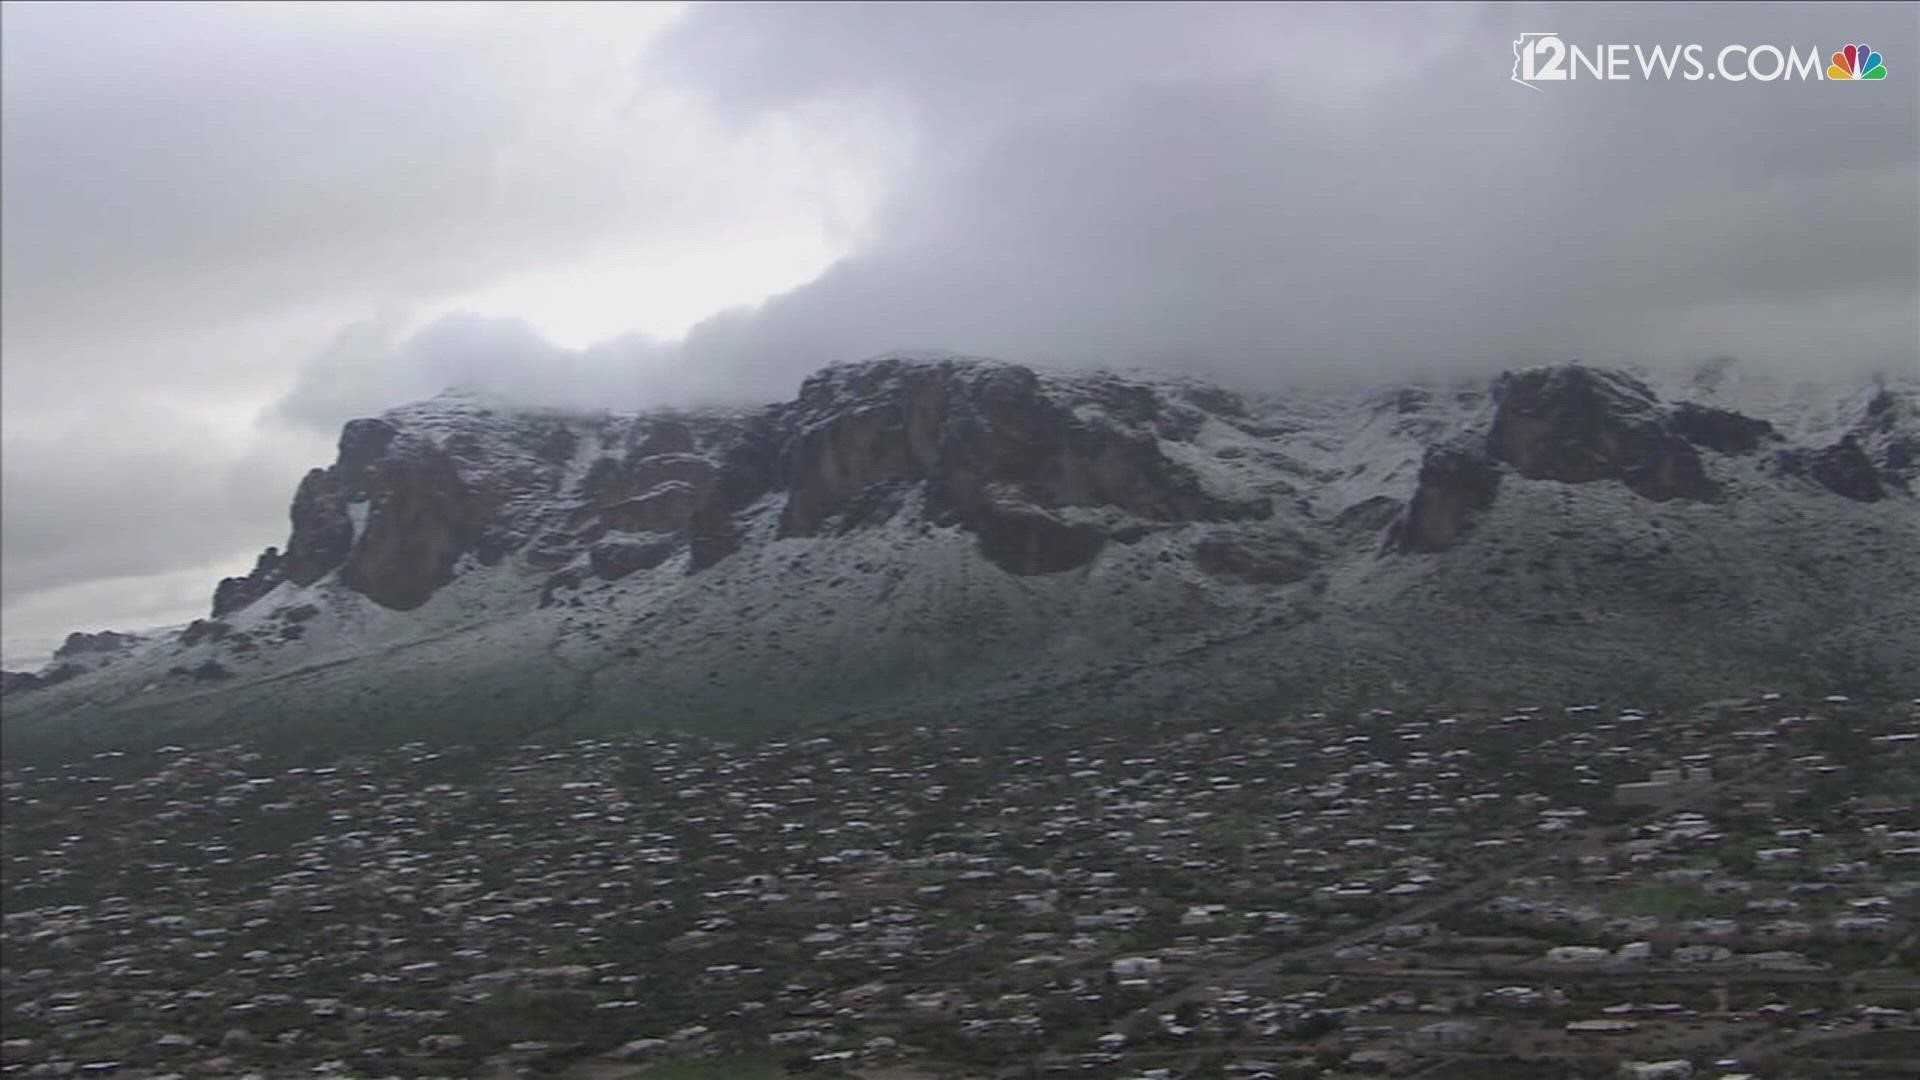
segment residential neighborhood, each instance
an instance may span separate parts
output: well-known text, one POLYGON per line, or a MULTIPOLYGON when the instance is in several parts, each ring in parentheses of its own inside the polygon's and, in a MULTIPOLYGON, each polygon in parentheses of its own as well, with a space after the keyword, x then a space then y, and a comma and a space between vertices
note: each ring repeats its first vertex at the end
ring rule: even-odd
POLYGON ((1042 721, 810 736, 744 746, 660 734, 499 748, 404 746, 316 765, 284 765, 263 745, 102 754, 66 767, 8 763, 4 771, 3 1069, 7 1076, 646 1076, 704 1060, 724 1075, 997 1076, 1910 1076, 1919 1057, 1920 706, 1756 697, 1671 715, 1627 706, 1521 704, 1506 712, 1316 712, 1222 725, 1184 718, 1108 732, 1042 721))

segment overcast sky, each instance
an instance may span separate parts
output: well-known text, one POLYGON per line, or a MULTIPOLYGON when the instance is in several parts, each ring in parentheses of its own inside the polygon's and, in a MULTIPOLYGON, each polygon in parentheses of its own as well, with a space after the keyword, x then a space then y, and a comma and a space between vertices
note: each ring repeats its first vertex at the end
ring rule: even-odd
POLYGON ((0 610, 7 667, 34 666, 67 629, 134 628, 204 615, 213 583, 285 539, 287 503, 303 470, 330 461, 339 423, 464 381, 532 400, 613 407, 782 399, 812 368, 897 347, 943 347, 1045 364, 1179 367, 1254 386, 1328 372, 1428 375, 1560 358, 1670 365, 1718 354, 1789 371, 1913 369, 1920 359, 1920 7, 1913 6, 812 6, 8 6, 1 26, 4 344, 0 359, 0 610), (1771 44, 1828 51, 1865 39, 1887 58, 1884 83, 1578 82, 1531 90, 1510 81, 1514 37, 1549 30, 1576 44, 1771 44))

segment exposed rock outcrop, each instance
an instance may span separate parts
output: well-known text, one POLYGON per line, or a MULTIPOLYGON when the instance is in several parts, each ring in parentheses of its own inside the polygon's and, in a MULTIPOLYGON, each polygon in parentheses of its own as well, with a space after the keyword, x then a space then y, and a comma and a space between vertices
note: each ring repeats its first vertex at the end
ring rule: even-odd
POLYGON ((599 519, 611 528, 629 532, 657 532, 678 533, 688 528, 703 495, 693 484, 678 480, 664 480, 640 495, 602 508, 598 513, 599 519))
MULTIPOLYGON (((390 609, 423 605, 464 565, 503 561, 549 576, 543 603, 559 589, 653 572, 702 573, 737 552, 748 537, 823 538, 902 524, 902 516, 971 534, 981 556, 1006 573, 1022 576, 1070 572, 1153 533, 1195 525, 1217 526, 1191 543, 1194 566, 1216 578, 1279 585, 1305 579, 1331 547, 1369 546, 1384 527, 1387 551, 1430 552, 1451 548, 1496 501, 1504 473, 1571 484, 1616 481, 1651 501, 1722 499, 1701 455, 1745 455, 1783 439, 1770 423, 1713 406, 1663 404, 1645 384, 1622 373, 1573 366, 1524 370, 1497 379, 1488 426, 1459 427, 1462 411, 1482 409, 1485 394, 1407 387, 1368 396, 1364 409, 1387 420, 1369 435, 1428 443, 1412 494, 1362 477, 1318 546, 1286 543, 1287 529, 1254 525, 1274 516, 1276 497, 1307 507, 1303 492, 1334 480, 1272 444, 1292 431, 1232 393, 1188 380, 1146 381, 1101 374, 1045 376, 1025 367, 964 358, 896 356, 826 369, 805 380, 794 401, 745 412, 559 417, 456 394, 344 425, 333 465, 308 473, 294 499, 285 553, 269 547, 249 575, 220 583, 212 616, 230 617, 284 582, 304 586, 331 579, 390 609), (1271 468, 1258 482, 1214 484, 1208 477, 1271 468), (1195 453, 1191 444, 1209 430, 1226 443, 1195 453)), ((1908 464, 1899 399, 1883 396, 1867 404, 1860 443, 1786 454, 1779 462, 1853 499, 1879 498, 1889 466, 1908 464)))
POLYGON ((211 618, 219 619, 245 608, 270 591, 284 579, 280 569, 281 557, 277 548, 269 546, 258 558, 252 570, 247 576, 224 578, 217 584, 212 601, 211 618))
POLYGON ((1367 536, 1378 536, 1382 530, 1389 528, 1405 509, 1401 501, 1385 496, 1374 496, 1341 510, 1332 523, 1334 528, 1345 537, 1352 538, 1367 536))
POLYGON ((1668 429, 1657 396, 1644 384, 1622 373, 1572 366, 1528 370, 1504 375, 1494 384, 1498 404, 1487 444, 1492 455, 1526 477, 1572 483, 1617 480, 1644 497, 1657 501, 1676 499, 1710 501, 1718 497, 1718 487, 1709 480, 1691 443, 1668 429))
POLYGON ((197 682, 208 682, 221 681, 232 678, 233 672, 217 661, 209 659, 191 667, 179 665, 169 668, 169 674, 189 678, 197 682))
POLYGON ((1437 552, 1451 547, 1470 529, 1476 517, 1494 504, 1500 482, 1500 472, 1493 462, 1475 448, 1462 446, 1429 447, 1423 459, 1415 492, 1399 520, 1390 528, 1388 545, 1407 552, 1437 552))
POLYGON ((736 516, 768 493, 775 486, 782 444, 779 409, 768 409, 729 429, 729 437, 718 451, 719 466, 715 481, 698 505, 688 527, 691 572, 700 572, 735 552, 741 543, 741 529, 736 516))
POLYGON ((102 631, 94 633, 75 632, 70 634, 53 655, 57 660, 87 655, 111 654, 125 651, 142 639, 137 635, 110 631, 102 631))
POLYGON ((1016 575, 1050 574, 1074 569, 1093 561, 1106 542, 1106 534, 1094 525, 1064 521, 1047 510, 1021 503, 989 504, 968 516, 969 527, 978 533, 981 553, 1001 569, 1016 575))
POLYGON ((210 619, 196 619, 181 632, 178 641, 182 646, 191 646, 204 641, 217 641, 223 638, 233 629, 227 622, 210 619))
POLYGON ((560 570, 584 555, 594 575, 611 580, 658 567, 683 543, 690 551, 689 569, 698 573, 737 550, 744 529, 741 514, 762 498, 779 498, 778 536, 817 536, 881 526, 910 504, 930 521, 973 532, 983 555, 1010 574, 1046 574, 1080 567, 1097 557, 1112 534, 1152 524, 1259 519, 1272 513, 1269 499, 1218 497, 1163 452, 1162 441, 1191 439, 1208 416, 1205 403, 1239 417, 1246 405, 1231 393, 1197 385, 1163 389, 1105 375, 1047 379, 1024 367, 972 360, 891 358, 827 369, 806 381, 795 401, 751 413, 610 418, 577 431, 541 415, 506 412, 460 397, 345 425, 334 465, 307 474, 293 503, 291 533, 283 554, 270 548, 250 575, 221 583, 213 616, 237 613, 284 581, 307 586, 338 570, 340 582, 388 608, 411 609, 431 597, 468 553, 488 565, 517 552, 533 569, 560 570), (591 463, 576 473, 571 461, 590 443, 591 463))
MULTIPOLYGON (((697 500, 717 479, 717 468, 706 458, 690 451, 648 452, 644 448, 624 460, 603 456, 594 462, 582 484, 582 491, 589 504, 581 509, 583 516, 605 511, 671 485, 682 487, 697 500)), ((676 425, 674 430, 685 431, 684 426, 676 425)))
POLYGON ((1213 576, 1272 586, 1289 584, 1307 578, 1324 558, 1324 552, 1300 538, 1219 529, 1201 540, 1195 547, 1195 563, 1203 571, 1213 576))
POLYGON ((569 567, 549 576, 542 586, 538 605, 543 608, 551 606, 557 602, 557 594, 563 590, 571 591, 579 589, 583 582, 583 574, 580 569, 569 567))
POLYGON ((657 537, 650 539, 622 538, 605 540, 594 545, 589 552, 590 565, 595 575, 608 580, 617 580, 636 572, 655 568, 672 556, 680 545, 674 537, 657 537))
POLYGON ((1874 464, 1853 435, 1846 435, 1834 444, 1818 450, 1798 449, 1781 452, 1777 458, 1780 469, 1789 475, 1806 476, 1834 493, 1859 502, 1875 502, 1887 497, 1887 492, 1881 481, 1874 464))
POLYGON ((388 448, 399 435, 399 430, 392 424, 382 419, 355 419, 344 424, 338 446, 338 454, 333 470, 342 478, 348 498, 353 501, 365 500, 369 495, 367 481, 372 465, 386 454, 388 448))
POLYGON ((366 481, 371 503, 366 534, 355 544, 342 569, 342 582, 383 606, 404 610, 419 606, 451 578, 456 561, 473 547, 488 522, 487 507, 461 476, 449 454, 425 439, 396 439, 385 454, 368 467, 366 481))
POLYGON ((1216 497, 1160 450, 1158 437, 1191 437, 1191 409, 1162 399, 1148 388, 1099 377, 1073 386, 1074 396, 1050 394, 1048 385, 1028 368, 954 360, 933 363, 886 360, 825 371, 807 380, 793 409, 782 418, 788 433, 778 467, 788 496, 779 526, 781 536, 816 535, 834 517, 852 509, 869 510, 859 499, 886 485, 924 482, 929 516, 960 525, 981 537, 981 553, 1012 574, 1052 573, 1082 565, 1097 556, 1108 534, 1095 524, 1069 522, 1058 513, 1064 508, 1109 508, 1143 521, 1223 521, 1265 517, 1272 511, 1265 499, 1233 500, 1216 497))
POLYGON ((1764 443, 1783 441, 1770 422, 1730 411, 1689 402, 1683 402, 1673 407, 1667 418, 1669 429, 1691 443, 1725 454, 1745 454, 1753 452, 1764 443))
POLYGON ((336 469, 313 469, 304 477, 296 493, 291 509, 292 532, 278 568, 282 577, 299 585, 311 584, 341 566, 351 552, 355 538, 353 524, 348 512, 345 486, 340 482, 336 469))
POLYGON ((391 425, 379 420, 358 420, 347 423, 341 435, 339 458, 332 467, 311 469, 300 482, 290 508, 291 529, 284 553, 274 547, 266 548, 247 577, 223 579, 216 588, 211 614, 216 619, 241 611, 285 581, 308 586, 344 565, 355 543, 355 529, 348 507, 349 499, 365 499, 369 466, 382 455, 398 433, 391 425))
POLYGON ((24 693, 57 685, 86 673, 87 669, 76 663, 59 663, 37 673, 30 672, 0 671, 0 695, 24 693))
POLYGON ((1911 391, 1897 392, 1882 384, 1868 400, 1864 413, 1853 432, 1863 450, 1872 461, 1881 480, 1887 485, 1910 491, 1916 477, 1920 477, 1920 396, 1911 391))

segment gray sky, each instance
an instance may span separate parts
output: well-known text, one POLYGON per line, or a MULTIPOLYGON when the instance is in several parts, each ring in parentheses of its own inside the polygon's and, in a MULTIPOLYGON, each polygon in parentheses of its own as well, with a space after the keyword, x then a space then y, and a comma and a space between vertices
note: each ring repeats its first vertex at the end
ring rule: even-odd
POLYGON ((1475 370, 1553 358, 1666 364, 1726 353, 1780 370, 1913 369, 1920 350, 1920 7, 1884 6, 793 6, 672 7, 6 5, 1 36, 4 347, 0 355, 0 600, 7 665, 31 664, 66 629, 129 628, 201 615, 214 582, 285 536, 287 502, 302 470, 328 461, 340 422, 467 381, 531 400, 616 407, 783 398, 814 367, 902 346, 938 346, 1041 363, 1172 366, 1252 385, 1333 371, 1385 376, 1475 370), (1550 30, 1577 44, 1769 45, 1830 50, 1865 39, 1887 58, 1886 82, 1574 82, 1533 91, 1510 82, 1512 39, 1550 30))

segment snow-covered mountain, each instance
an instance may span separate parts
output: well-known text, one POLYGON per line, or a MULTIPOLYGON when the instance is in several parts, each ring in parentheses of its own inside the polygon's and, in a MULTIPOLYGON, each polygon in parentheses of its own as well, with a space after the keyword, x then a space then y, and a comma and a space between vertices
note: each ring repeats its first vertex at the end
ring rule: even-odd
POLYGON ((1626 373, 1567 366, 1514 372, 1493 381, 1245 396, 1187 378, 1049 373, 968 357, 896 355, 816 373, 793 401, 750 411, 633 414, 537 412, 457 392, 345 425, 334 464, 308 473, 293 498, 289 541, 216 588, 208 617, 180 630, 130 639, 86 637, 39 674, 8 674, 4 734, 16 746, 69 738, 104 744, 271 731, 292 741, 507 736, 553 727, 680 726, 734 732, 1022 709, 1126 718, 1167 710, 1266 708, 1281 702, 1511 699, 1516 694, 1707 696, 1773 682, 1846 682, 1920 693, 1920 525, 1912 485, 1920 464, 1920 390, 1911 381, 1817 392, 1710 368, 1661 391, 1626 373))

